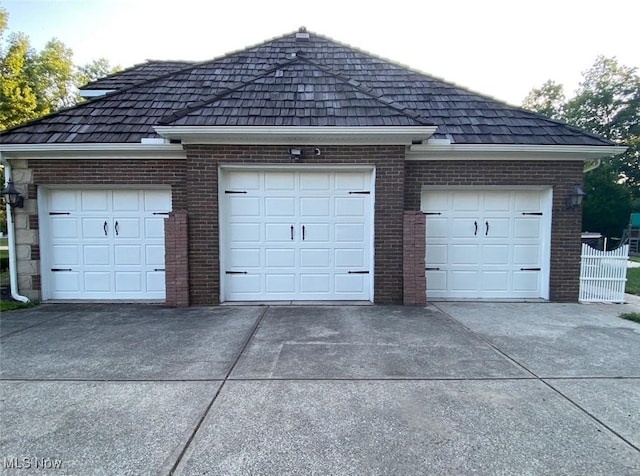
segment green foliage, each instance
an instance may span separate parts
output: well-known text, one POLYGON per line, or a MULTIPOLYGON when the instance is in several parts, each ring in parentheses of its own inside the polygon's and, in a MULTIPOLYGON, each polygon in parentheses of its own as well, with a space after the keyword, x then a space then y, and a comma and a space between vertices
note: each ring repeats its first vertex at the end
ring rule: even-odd
POLYGON ((640 313, 634 312, 630 312, 632 313, 622 313, 618 316, 621 318, 635 322, 640 323, 640 313))
POLYGON ((584 189, 587 194, 587 198, 584 202, 583 211, 583 229, 589 231, 597 231, 606 236, 619 238, 624 227, 628 222, 632 207, 631 193, 628 187, 617 182, 618 174, 614 168, 608 163, 603 163, 600 167, 586 174, 584 181, 584 189))
POLYGON ((118 71, 103 58, 94 61, 85 66, 75 67, 73 63, 73 52, 60 41, 54 38, 47 43, 40 52, 31 47, 28 37, 21 33, 11 33, 5 41, 4 34, 8 26, 8 13, 0 7, 0 131, 27 121, 52 113, 61 108, 71 106, 81 101, 77 87, 100 77, 118 71))
POLYGON ((524 107, 606 138, 614 142, 628 147, 627 151, 606 161, 610 166, 593 170, 585 175, 585 190, 588 194, 584 208, 584 229, 600 232, 608 236, 619 236, 627 225, 630 211, 640 211, 640 78, 636 69, 619 64, 616 59, 599 56, 591 68, 583 73, 583 79, 573 98, 566 100, 562 86, 552 81, 548 81, 538 88, 532 90, 523 103, 524 107))
POLYGON ((34 307, 40 304, 36 301, 31 301, 24 303, 16 301, 2 300, 0 303, 0 312, 3 312, 34 307))
POLYGON ((627 271, 627 279, 625 292, 631 294, 640 295, 640 268, 629 268, 627 271))

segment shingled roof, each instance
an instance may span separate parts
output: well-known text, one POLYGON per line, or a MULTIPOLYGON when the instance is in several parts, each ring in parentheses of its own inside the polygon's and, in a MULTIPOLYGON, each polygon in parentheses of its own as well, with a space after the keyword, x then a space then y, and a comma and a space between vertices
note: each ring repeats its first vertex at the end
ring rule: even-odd
POLYGON ((445 138, 459 144, 596 145, 613 145, 609 141, 567 125, 501 102, 312 33, 294 33, 209 61, 191 64, 186 62, 152 62, 137 66, 88 85, 88 89, 116 89, 112 93, 0 133, 0 143, 137 143, 143 138, 157 136, 154 125, 191 126, 402 126, 436 125, 435 138, 445 138))

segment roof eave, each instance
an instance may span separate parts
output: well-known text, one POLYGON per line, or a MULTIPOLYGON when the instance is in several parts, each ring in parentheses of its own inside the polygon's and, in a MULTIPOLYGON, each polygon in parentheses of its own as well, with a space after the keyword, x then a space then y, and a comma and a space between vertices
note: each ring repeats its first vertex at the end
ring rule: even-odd
POLYGON ((534 160, 554 160, 563 161, 567 160, 584 161, 590 161, 618 155, 625 152, 628 148, 623 146, 571 145, 538 145, 516 144, 431 144, 422 144, 412 145, 407 152, 406 160, 415 161, 444 160, 534 160))
POLYGON ((184 144, 253 144, 276 145, 320 144, 347 145, 411 145, 412 143, 426 141, 437 130, 436 126, 386 126, 352 127, 324 126, 286 126, 282 127, 272 126, 158 126, 154 129, 161 136, 171 140, 179 140, 184 144))
POLYGON ((175 159, 186 159, 186 153, 180 144, 152 144, 130 143, 60 143, 50 144, 0 144, 0 152, 6 159, 77 159, 81 158, 94 159, 175 159))

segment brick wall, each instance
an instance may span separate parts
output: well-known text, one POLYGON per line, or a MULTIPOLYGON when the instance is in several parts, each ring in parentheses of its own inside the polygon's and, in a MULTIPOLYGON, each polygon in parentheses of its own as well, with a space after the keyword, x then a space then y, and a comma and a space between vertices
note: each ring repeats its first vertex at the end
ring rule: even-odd
POLYGON ((405 211, 403 231, 404 235, 403 250, 404 259, 403 261, 404 305, 426 305, 425 255, 426 251, 426 228, 425 215, 418 211, 405 211))
MULTIPOLYGON (((187 178, 189 185, 187 193, 189 216, 189 255, 191 290, 190 299, 192 304, 201 305, 215 304, 219 303, 220 289, 218 203, 218 164, 281 164, 292 165, 288 146, 204 145, 187 145, 187 178)), ((296 165, 304 168, 305 164, 337 165, 348 164, 376 166, 375 213, 374 227, 375 231, 375 303, 402 303, 403 297, 402 280, 402 249, 403 243, 402 226, 404 174, 404 146, 321 146, 322 155, 316 157, 312 152, 315 145, 297 146, 303 150, 303 157, 296 165)))
POLYGON ((406 210, 419 210, 422 186, 474 186, 541 185, 553 187, 551 245, 550 294, 551 301, 566 302, 577 302, 579 289, 581 226, 581 210, 566 210, 565 200, 575 185, 582 185, 583 175, 583 164, 579 162, 562 162, 542 161, 520 162, 490 161, 409 161, 405 163, 405 190, 404 201, 406 210))
POLYGON ((170 306, 183 307, 189 306, 189 276, 188 253, 188 235, 187 212, 183 210, 177 211, 174 210, 165 220, 165 272, 166 294, 166 304, 170 306))

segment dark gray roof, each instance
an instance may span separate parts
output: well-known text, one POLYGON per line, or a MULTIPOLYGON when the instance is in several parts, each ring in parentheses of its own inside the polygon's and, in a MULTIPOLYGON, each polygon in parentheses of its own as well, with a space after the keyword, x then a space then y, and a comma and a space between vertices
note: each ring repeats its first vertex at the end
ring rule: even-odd
POLYGON ((118 91, 0 133, 0 143, 139 142, 141 138, 157 136, 153 128, 157 125, 233 125, 378 126, 437 125, 436 138, 449 138, 453 143, 481 144, 582 145, 612 145, 609 141, 561 123, 487 97, 312 33, 303 41, 293 33, 217 59, 197 64, 155 62, 125 71, 94 83, 106 90, 109 83, 118 91))
POLYGON ((188 67, 192 66, 195 62, 181 61, 164 61, 148 60, 147 62, 135 65, 131 67, 110 75, 96 80, 81 87, 82 90, 117 90, 132 85, 146 82, 153 79, 177 72, 188 67))

